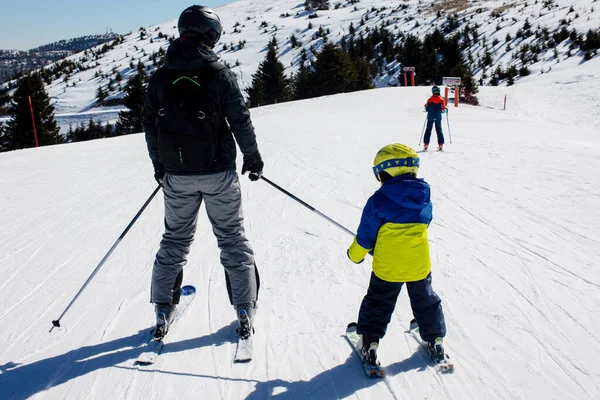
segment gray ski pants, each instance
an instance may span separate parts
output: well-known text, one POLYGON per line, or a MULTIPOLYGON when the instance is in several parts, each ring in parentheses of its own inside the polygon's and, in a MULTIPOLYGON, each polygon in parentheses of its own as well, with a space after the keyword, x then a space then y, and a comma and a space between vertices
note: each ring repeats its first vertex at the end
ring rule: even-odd
POLYGON ((245 235, 241 202, 241 191, 237 171, 228 171, 205 175, 176 175, 166 174, 163 183, 165 206, 165 231, 154 264, 152 278, 151 303, 178 303, 183 274, 183 269, 195 234, 199 209, 203 200, 214 233, 221 253, 220 260, 225 270, 228 291, 232 305, 237 305, 256 302, 259 282, 254 260, 254 253, 245 235))

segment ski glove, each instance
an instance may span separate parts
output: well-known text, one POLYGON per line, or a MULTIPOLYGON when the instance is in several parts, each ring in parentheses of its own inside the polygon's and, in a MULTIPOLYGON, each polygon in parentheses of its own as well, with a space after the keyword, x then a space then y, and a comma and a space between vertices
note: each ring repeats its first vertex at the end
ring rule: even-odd
POLYGON ((442 113, 447 114, 448 114, 448 110, 446 107, 443 111, 442 109, 442 113))
POLYGON ((251 181, 255 181, 259 180, 262 175, 263 171, 264 164, 260 154, 258 150, 253 153, 249 155, 243 157, 242 175, 249 171, 249 178, 251 181))
POLYGON ((158 184, 162 186, 165 173, 164 169, 164 165, 158 162, 153 162, 154 170, 154 177, 158 184))

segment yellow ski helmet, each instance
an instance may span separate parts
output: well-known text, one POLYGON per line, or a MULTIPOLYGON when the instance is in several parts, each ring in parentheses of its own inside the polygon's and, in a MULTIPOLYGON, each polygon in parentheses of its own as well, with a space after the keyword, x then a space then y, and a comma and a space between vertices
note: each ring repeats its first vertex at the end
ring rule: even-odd
POLYGON ((373 171, 378 181, 381 181, 379 174, 384 171, 393 177, 405 174, 410 174, 416 177, 419 166, 419 157, 415 150, 408 146, 403 144, 395 143, 397 144, 390 144, 379 150, 375 157, 373 171))

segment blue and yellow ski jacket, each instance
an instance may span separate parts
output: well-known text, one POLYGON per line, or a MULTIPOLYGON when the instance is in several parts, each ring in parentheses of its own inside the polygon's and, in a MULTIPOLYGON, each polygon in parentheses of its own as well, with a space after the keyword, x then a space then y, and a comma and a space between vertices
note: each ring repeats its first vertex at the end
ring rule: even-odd
POLYGON ((427 277, 431 269, 427 229, 432 218, 432 205, 430 199, 430 187, 424 180, 408 175, 401 175, 390 180, 382 185, 369 199, 363 211, 357 234, 347 253, 349 258, 356 263, 362 262, 367 253, 373 254, 372 268, 376 276, 383 280, 390 282, 412 282, 421 280, 427 277))

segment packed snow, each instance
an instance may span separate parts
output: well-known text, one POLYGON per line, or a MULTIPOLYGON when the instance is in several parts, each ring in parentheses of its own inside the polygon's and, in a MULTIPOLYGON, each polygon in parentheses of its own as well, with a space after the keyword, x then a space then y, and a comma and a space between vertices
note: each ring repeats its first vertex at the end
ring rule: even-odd
MULTIPOLYGON (((445 123, 446 151, 421 153, 420 175, 431 184, 434 215, 430 230, 434 288, 442 299, 448 328, 446 347, 457 369, 453 374, 439 375, 414 340, 406 334, 411 316, 406 292, 402 293, 380 350, 380 359, 389 376, 383 380, 368 379, 343 335, 347 323, 355 320, 368 284, 370 261, 355 266, 345 256, 353 237, 262 181, 253 183, 241 176, 246 230, 255 251, 262 282, 256 324, 254 360, 247 364, 233 364, 236 318, 228 300, 216 242, 203 209, 183 282, 197 286, 197 296, 171 334, 155 366, 134 366, 154 319, 149 293, 151 270, 163 229, 162 192, 157 195, 53 333, 48 330, 156 187, 143 134, 0 153, 0 208, 0 320, 5 345, 0 346, 0 399, 149 398, 276 399, 594 399, 600 397, 600 375, 595 364, 599 358, 600 260, 600 139, 597 133, 600 98, 600 62, 596 59, 579 66, 556 68, 552 74, 537 74, 512 87, 481 87, 481 106, 452 107, 445 123)), ((422 106, 431 92, 427 87, 378 89, 251 109, 265 166, 265 176, 351 230, 356 230, 365 201, 379 186, 370 169, 376 151, 387 143, 402 142, 417 148, 425 117, 422 106)))

